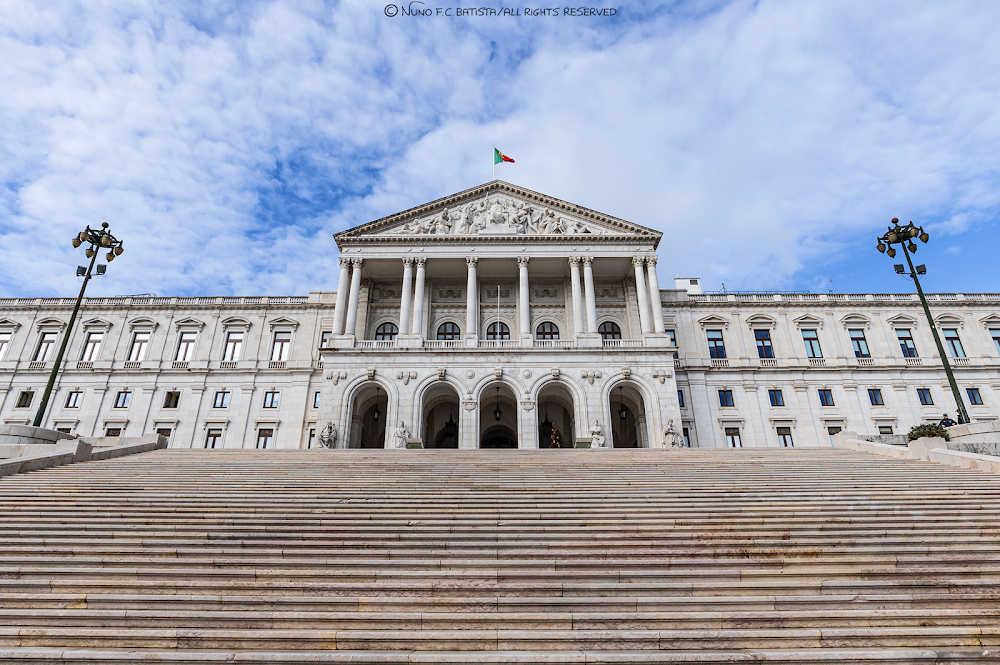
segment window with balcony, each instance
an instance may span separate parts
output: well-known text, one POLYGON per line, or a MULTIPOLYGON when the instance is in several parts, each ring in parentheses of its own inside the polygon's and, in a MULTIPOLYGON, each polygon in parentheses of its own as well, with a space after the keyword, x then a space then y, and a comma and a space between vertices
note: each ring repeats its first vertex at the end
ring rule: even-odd
POLYGON ((398 333, 398 328, 396 324, 391 322, 386 322, 379 325, 375 333, 375 340, 384 341, 390 341, 394 340, 398 333))
POLYGON ((783 399, 783 395, 781 389, 772 389, 768 391, 770 403, 772 407, 781 407, 785 406, 783 399))
POLYGON ((770 359, 774 357, 770 331, 766 329, 762 330, 757 328, 754 333, 758 355, 760 359, 770 359))
POLYGON ((979 388, 967 388, 967 394, 969 398, 970 404, 976 406, 983 405, 983 400, 979 388))
POLYGON ((794 447, 793 442, 792 435, 790 427, 777 427, 776 430, 780 446, 783 447, 794 447))
POLYGON ((168 391, 165 396, 163 407, 165 409, 173 409, 178 408, 180 396, 180 391, 168 391))
POLYGON ((217 391, 214 397, 213 408, 228 408, 231 394, 229 391, 217 391))
POLYGON ((34 391, 22 391, 19 395, 15 408, 22 408, 26 409, 30 407, 34 395, 34 391))
POLYGON ((65 408, 79 408, 82 402, 83 391, 72 391, 68 393, 66 404, 65 403, 65 408))
POLYGON ((731 390, 724 389, 718 391, 719 397, 720 407, 733 407, 734 405, 733 391, 731 390))
POLYGON ((56 332, 44 332, 40 334, 38 345, 32 358, 33 362, 44 362, 48 360, 55 343, 57 334, 56 332))
POLYGON ((437 339, 444 341, 452 341, 459 340, 461 336, 459 326, 452 322, 445 322, 438 327, 437 332, 437 339))
POLYGON ((724 343, 722 330, 707 330, 706 332, 710 355, 711 359, 722 359, 726 358, 726 352, 724 343))
POLYGON ((559 330, 555 323, 549 322, 542 322, 536 329, 536 339, 541 340, 559 340, 559 330))
POLYGON ((221 440, 222 438, 222 429, 209 429, 207 433, 205 447, 207 449, 221 448, 222 444, 221 440))
POLYGON ((128 362, 139 362, 144 360, 148 349, 151 332, 136 332, 133 337, 128 356, 128 362))
POLYGON ((116 396, 114 403, 114 408, 124 409, 129 407, 132 393, 129 391, 119 391, 116 396))
POLYGON ((884 406, 883 396, 880 389, 868 389, 868 393, 871 405, 876 406, 884 406))
POLYGON ((273 429, 259 429, 258 433, 256 449, 268 449, 273 448, 273 429))
POLYGON ((510 340, 510 333, 509 328, 505 323, 499 322, 493 322, 487 327, 486 334, 486 340, 510 340))
POLYGON ((903 357, 908 358, 914 358, 918 357, 910 329, 903 329, 901 328, 896 330, 897 337, 899 341, 903 357))
POLYGON ((740 435, 740 429, 737 427, 726 427, 724 430, 726 439, 727 447, 732 448, 738 448, 742 447, 740 435))
POLYGON ((602 340, 618 340, 622 339, 621 330, 617 323, 610 321, 605 321, 600 324, 597 331, 600 333, 602 340))
POLYGON ((814 329, 805 329, 801 331, 806 351, 807 358, 822 358, 823 356, 818 336, 818 331, 814 329))
POLYGON ((265 393, 263 403, 263 408, 278 408, 280 395, 280 392, 276 391, 269 391, 265 393))
POLYGON ((856 358, 870 358, 870 352, 863 329, 850 329, 849 333, 852 345, 856 358))
POLYGON ((821 406, 830 407, 835 406, 833 397, 832 390, 828 389, 819 389, 818 392, 821 406))
POLYGON ((917 388, 918 398, 921 405, 929 406, 934 404, 931 393, 930 389, 922 388, 917 388))
POLYGON ((288 360, 291 341, 291 332, 287 331, 278 331, 274 333, 271 357, 271 362, 284 362, 288 360))
POLYGON ((181 332, 179 335, 178 347, 175 356, 175 361, 188 362, 192 359, 197 334, 194 332, 181 332))
MULTIPOLYGON (((9 347, 10 347, 10 342, 12 337, 12 333, 8 332, 0 332, 0 360, 3 360, 9 347)), ((998 350, 1000 350, 1000 346, 998 346, 998 350)))
POLYGON ((244 332, 240 331, 231 331, 226 334, 226 339, 223 358, 223 362, 235 362, 240 360, 244 338, 244 332))
POLYGON ((943 329, 942 331, 944 335, 946 346, 952 358, 964 358, 966 357, 957 329, 943 329))
POLYGON ((83 352, 81 357, 81 361, 92 362, 97 360, 104 336, 104 332, 91 332, 86 335, 83 352))
MULTIPOLYGON (((675 330, 667 329, 665 331, 670 341, 670 345, 675 347, 677 346, 675 330)), ((676 352, 672 355, 675 360, 679 358, 679 353, 676 352)))

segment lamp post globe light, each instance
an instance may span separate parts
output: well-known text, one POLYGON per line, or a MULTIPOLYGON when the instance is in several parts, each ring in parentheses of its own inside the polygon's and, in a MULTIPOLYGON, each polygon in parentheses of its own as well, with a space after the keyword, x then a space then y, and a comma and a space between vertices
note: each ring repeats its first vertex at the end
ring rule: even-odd
MULTIPOLYGON (((910 255, 916 252, 918 247, 914 240, 919 238, 923 243, 927 243, 930 235, 920 227, 915 226, 912 221, 904 226, 900 225, 898 218, 893 218, 887 232, 877 240, 877 250, 893 259, 896 255, 896 249, 892 246, 897 244, 901 247, 909 268, 908 277, 914 281, 926 317, 946 373, 957 407, 960 423, 967 424, 971 422, 955 379, 948 359, 919 281, 918 276, 926 273, 926 267, 922 264, 914 267, 910 255)), ((901 264, 894 264, 896 273, 905 275, 905 266, 901 264)))
MULTIPOLYGON (((85 252, 86 257, 92 260, 87 268, 77 267, 77 275, 84 278, 73 310, 52 369, 32 426, 41 427, 51 394, 87 285, 92 276, 95 263, 100 252, 106 250, 106 260, 110 262, 123 253, 122 241, 115 238, 108 230, 109 224, 104 222, 101 229, 97 230, 88 227, 72 238, 72 244, 74 248, 89 244, 85 252)), ((106 265, 97 265, 97 275, 105 275, 106 265)))

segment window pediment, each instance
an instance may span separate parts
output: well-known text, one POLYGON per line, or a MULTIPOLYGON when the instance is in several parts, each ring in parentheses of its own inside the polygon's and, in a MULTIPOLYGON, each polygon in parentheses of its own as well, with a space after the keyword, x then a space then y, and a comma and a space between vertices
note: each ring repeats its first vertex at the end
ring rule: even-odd
POLYGON ((944 313, 935 317, 935 322, 939 328, 945 326, 961 328, 964 328, 964 318, 952 313, 944 313))
POLYGON ((175 330, 188 329, 197 329, 198 331, 202 330, 206 323, 191 317, 186 317, 182 319, 174 322, 175 330))
POLYGON ((715 315, 711 315, 698 320, 699 324, 703 330, 707 328, 716 328, 720 327, 724 329, 728 329, 729 322, 728 319, 715 315))
POLYGON ((51 317, 40 320, 36 324, 36 328, 40 330, 44 328, 53 329, 57 328, 60 329, 65 327, 66 323, 60 319, 51 317))
POLYGON ((861 314, 855 313, 844 315, 840 320, 845 330, 851 327, 857 328, 862 327, 865 329, 871 329, 871 322, 869 318, 861 314))
POLYGON ((252 323, 248 320, 237 316, 230 317, 222 321, 223 328, 232 329, 240 329, 246 331, 251 327, 252 323))
POLYGON ((284 330, 295 330, 299 325, 298 321, 285 317, 278 317, 280 318, 274 319, 269 322, 270 330, 273 331, 277 329, 284 330))
MULTIPOLYGON (((987 328, 1000 328, 1000 315, 993 313, 986 317, 979 319, 982 325, 987 328)), ((4 322, 0 321, 0 326, 2 326, 4 322)))
POLYGON ((113 324, 111 322, 99 317, 94 317, 84 322, 82 325, 84 329, 98 329, 106 331, 111 328, 113 324))
POLYGON ((902 314, 898 314, 887 319, 887 322, 894 328, 912 328, 917 326, 918 320, 908 315, 902 314))
POLYGON ((776 319, 770 316, 762 314, 755 314, 746 319, 747 326, 751 329, 758 328, 775 328, 777 323, 776 319))
POLYGON ((140 317, 129 322, 130 331, 140 330, 147 331, 153 331, 159 324, 153 319, 146 317, 140 317))
POLYGON ((823 319, 807 314, 792 320, 793 322, 799 329, 807 328, 810 329, 814 328, 822 330, 824 323, 823 319))
POLYGON ((0 331, 9 332, 15 332, 19 328, 21 324, 13 320, 6 318, 2 318, 4 319, 0 319, 0 331))

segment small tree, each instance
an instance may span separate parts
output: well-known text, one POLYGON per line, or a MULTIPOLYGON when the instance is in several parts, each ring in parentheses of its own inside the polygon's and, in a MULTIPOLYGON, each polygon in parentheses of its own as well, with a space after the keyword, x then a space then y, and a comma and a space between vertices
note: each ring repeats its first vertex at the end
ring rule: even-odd
POLYGON ((912 441, 924 437, 941 437, 946 441, 950 441, 950 435, 945 427, 939 424, 924 424, 913 427, 908 434, 908 440, 912 441))

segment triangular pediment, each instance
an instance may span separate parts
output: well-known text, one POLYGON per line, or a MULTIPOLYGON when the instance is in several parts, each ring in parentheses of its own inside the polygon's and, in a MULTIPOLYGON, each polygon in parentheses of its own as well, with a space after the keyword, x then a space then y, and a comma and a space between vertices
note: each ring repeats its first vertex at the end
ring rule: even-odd
POLYGON ((495 181, 338 233, 334 237, 339 246, 377 242, 466 242, 470 240, 510 241, 523 242, 526 237, 547 241, 578 241, 582 238, 598 242, 628 242, 639 239, 657 244, 662 234, 658 231, 501 181, 495 181))

